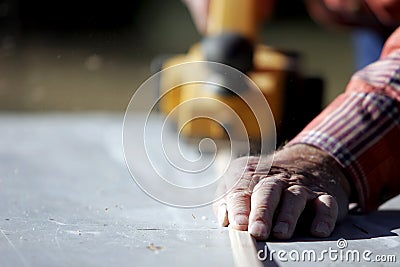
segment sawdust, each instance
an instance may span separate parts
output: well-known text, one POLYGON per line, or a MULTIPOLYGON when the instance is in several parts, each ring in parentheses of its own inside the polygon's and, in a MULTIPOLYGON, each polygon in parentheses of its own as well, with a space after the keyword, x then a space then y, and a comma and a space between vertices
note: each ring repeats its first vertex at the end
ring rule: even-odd
POLYGON ((161 246, 157 246, 153 244, 155 243, 150 243, 149 246, 145 247, 148 249, 156 253, 157 253, 164 248, 161 246))

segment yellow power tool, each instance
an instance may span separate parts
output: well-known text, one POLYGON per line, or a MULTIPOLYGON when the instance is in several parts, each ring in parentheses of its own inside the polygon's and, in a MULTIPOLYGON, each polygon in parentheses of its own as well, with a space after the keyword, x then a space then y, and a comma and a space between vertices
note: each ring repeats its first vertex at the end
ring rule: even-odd
MULTIPOLYGON (((211 0, 210 2, 206 33, 201 42, 193 45, 185 55, 178 55, 163 61, 162 69, 186 62, 203 61, 211 61, 225 64, 235 68, 247 74, 260 89, 268 102, 276 122, 279 144, 290 138, 320 111, 323 85, 321 80, 317 78, 304 78, 301 74, 299 69, 300 58, 298 54, 273 48, 259 43, 259 31, 263 20, 262 7, 262 0, 211 0)), ((246 128, 249 140, 258 140, 260 136, 260 130, 256 119, 251 110, 238 95, 233 94, 228 90, 223 89, 206 92, 194 84, 180 86, 166 93, 160 102, 160 109, 162 113, 169 114, 179 105, 188 100, 206 96, 216 99, 231 107, 240 118, 246 128)), ((182 135, 188 138, 200 138, 209 137, 215 139, 227 139, 227 133, 221 125, 212 120, 204 118, 188 121, 192 115, 189 107, 189 112, 180 112, 174 119, 182 135)), ((163 75, 160 82, 160 93, 163 94, 169 90, 171 84, 175 84, 183 77, 163 75)), ((192 109, 212 109, 212 107, 199 107, 193 106, 192 109)))

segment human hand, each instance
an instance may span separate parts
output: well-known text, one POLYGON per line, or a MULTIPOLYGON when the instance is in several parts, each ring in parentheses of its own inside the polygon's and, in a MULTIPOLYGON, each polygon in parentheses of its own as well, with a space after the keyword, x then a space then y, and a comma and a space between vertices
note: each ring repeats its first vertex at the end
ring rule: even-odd
MULTIPOLYGON (((306 207, 311 209, 314 215, 310 228, 311 234, 318 237, 327 237, 332 233, 336 222, 344 217, 347 213, 350 187, 339 166, 334 159, 321 150, 307 145, 295 145, 279 151, 275 154, 271 170, 261 168, 256 170, 259 161, 259 157, 239 158, 233 162, 224 177, 220 189, 232 188, 225 197, 214 204, 214 211, 218 218, 219 223, 223 226, 229 225, 238 230, 248 230, 256 239, 264 240, 271 236, 280 239, 287 239, 292 236, 300 216, 304 211, 306 207), (237 179, 240 174, 239 182, 237 179)), ((263 166, 263 162, 259 163, 263 166)))

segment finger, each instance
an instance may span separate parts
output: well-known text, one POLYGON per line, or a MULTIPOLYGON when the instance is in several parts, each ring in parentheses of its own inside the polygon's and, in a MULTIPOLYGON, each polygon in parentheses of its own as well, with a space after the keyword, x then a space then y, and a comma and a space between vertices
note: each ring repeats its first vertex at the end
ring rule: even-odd
POLYGON ((238 230, 247 230, 248 224, 248 218, 250 211, 250 206, 251 190, 247 183, 246 178, 243 178, 243 181, 239 183, 239 185, 234 187, 231 192, 229 192, 226 198, 227 199, 228 221, 232 227, 238 230))
POLYGON ((254 165, 258 163, 258 157, 243 157, 232 162, 227 172, 224 176, 225 178, 225 182, 228 192, 226 198, 226 206, 228 213, 228 220, 232 227, 238 230, 247 230, 248 226, 248 218, 250 211, 250 200, 252 191, 255 185, 253 175, 254 169, 254 165))
POLYGON ((230 165, 228 169, 224 174, 217 188, 216 193, 216 198, 220 198, 219 200, 213 203, 213 210, 215 215, 217 216, 218 222, 221 226, 227 226, 229 223, 227 203, 227 196, 225 196, 231 188, 236 188, 237 191, 244 190, 249 190, 246 188, 251 188, 249 181, 251 177, 241 179, 241 177, 245 177, 244 172, 252 172, 251 166, 257 162, 257 157, 243 157, 234 160, 230 165))
POLYGON ((249 227, 249 231, 256 239, 263 240, 267 239, 271 230, 272 222, 274 213, 279 203, 282 191, 286 187, 286 183, 279 179, 275 177, 270 177, 262 179, 255 187, 253 193, 251 197, 251 209, 249 227))
POLYGON ((275 225, 273 228, 273 236, 279 239, 289 239, 293 234, 295 230, 298 220, 306 205, 308 201, 316 197, 316 194, 311 192, 303 186, 295 185, 286 189, 283 193, 281 198, 281 202, 278 215, 276 216, 275 225))
POLYGON ((216 215, 218 222, 219 225, 223 227, 224 227, 228 226, 229 222, 228 216, 227 205, 225 199, 221 199, 220 201, 214 203, 213 206, 214 214, 216 215))
POLYGON ((334 197, 330 195, 322 195, 314 200, 313 207, 315 211, 315 217, 311 225, 311 234, 318 237, 326 237, 330 235, 334 229, 338 214, 338 205, 334 197))

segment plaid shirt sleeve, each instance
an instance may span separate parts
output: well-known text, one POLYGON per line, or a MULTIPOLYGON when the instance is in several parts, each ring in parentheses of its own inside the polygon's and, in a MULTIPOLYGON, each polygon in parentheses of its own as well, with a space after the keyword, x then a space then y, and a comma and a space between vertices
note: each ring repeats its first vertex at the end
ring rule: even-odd
POLYGON ((364 211, 373 210, 390 198, 400 193, 400 81, 400 50, 395 50, 394 52, 361 70, 353 76, 344 93, 338 97, 295 138, 288 145, 299 143, 308 144, 319 148, 329 153, 344 169, 345 173, 353 187, 356 194, 352 197, 364 211))

